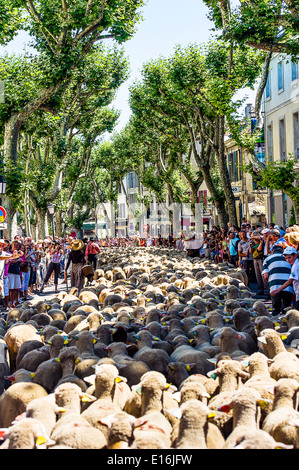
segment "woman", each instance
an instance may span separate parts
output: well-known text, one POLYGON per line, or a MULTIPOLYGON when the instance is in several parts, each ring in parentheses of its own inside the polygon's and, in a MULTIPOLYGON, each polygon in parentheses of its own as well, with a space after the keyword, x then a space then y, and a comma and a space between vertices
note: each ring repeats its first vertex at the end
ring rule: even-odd
POLYGON ((68 256, 64 277, 64 281, 67 282, 67 272, 71 262, 72 263, 71 270, 71 287, 76 287, 79 293, 83 287, 84 281, 84 277, 82 272, 82 268, 85 262, 84 250, 85 246, 83 240, 74 239, 71 244, 71 250, 68 256))
POLYGON ((7 273, 8 274, 9 290, 9 295, 11 304, 9 305, 13 308, 15 308, 17 303, 19 300, 19 294, 21 287, 21 273, 20 269, 21 259, 24 253, 21 249, 22 249, 22 245, 17 241, 12 242, 12 251, 14 258, 10 261, 7 273))
POLYGON ((46 275, 43 281, 41 288, 39 292, 41 293, 43 290, 44 286, 49 280, 53 272, 54 272, 54 279, 55 291, 57 294, 58 290, 58 277, 60 273, 60 260, 63 254, 63 250, 61 248, 59 243, 54 243, 54 247, 51 251, 51 260, 47 270, 46 275))

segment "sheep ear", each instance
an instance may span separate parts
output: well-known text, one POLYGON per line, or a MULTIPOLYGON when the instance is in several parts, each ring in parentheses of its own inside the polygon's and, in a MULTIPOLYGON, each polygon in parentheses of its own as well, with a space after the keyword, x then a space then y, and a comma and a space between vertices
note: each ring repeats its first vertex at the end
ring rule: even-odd
POLYGON ((126 382, 127 382, 127 379, 125 377, 121 376, 117 376, 115 379, 115 383, 126 382))
POLYGON ((261 409, 264 409, 272 403, 272 401, 267 399, 261 399, 263 400, 258 400, 257 403, 257 405, 259 405, 261 409))
POLYGON ((165 409, 166 412, 175 417, 179 419, 181 419, 182 413, 180 408, 174 408, 166 410, 165 409))
POLYGON ((264 344, 267 344, 267 341, 265 336, 260 336, 256 339, 259 341, 264 344))
POLYGON ((227 413, 231 410, 231 402, 227 402, 229 403, 226 403, 222 405, 220 405, 217 409, 217 410, 222 412, 227 413))
POLYGON ((107 427, 107 428, 111 428, 112 426, 112 419, 114 415, 108 415, 108 416, 101 418, 97 421, 99 423, 107 427))
POLYGON ((83 392, 79 394, 79 396, 82 402, 86 403, 95 401, 98 399, 94 396, 86 393, 84 393, 83 392))
POLYGON ((0 428, 0 440, 4 440, 8 438, 9 438, 10 430, 9 428, 0 428))
POLYGON ((175 392, 170 396, 179 403, 181 399, 181 392, 177 391, 175 392))
POLYGON ((134 385, 131 387, 132 391, 136 392, 137 394, 141 395, 142 391, 142 387, 140 383, 135 385, 134 385))
POLYGON ((84 377, 84 381, 85 381, 90 384, 93 385, 95 384, 96 375, 94 374, 86 377, 84 377))
POLYGON ((186 369, 188 372, 193 368, 195 367, 195 363, 191 363, 186 365, 186 369))
POLYGON ((213 369, 215 370, 210 371, 207 373, 207 377, 215 379, 217 378, 218 369, 213 369))

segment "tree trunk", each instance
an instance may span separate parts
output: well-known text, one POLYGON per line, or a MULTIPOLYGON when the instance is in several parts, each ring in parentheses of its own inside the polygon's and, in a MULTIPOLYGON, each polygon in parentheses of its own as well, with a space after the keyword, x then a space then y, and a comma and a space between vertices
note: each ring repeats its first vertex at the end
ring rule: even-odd
POLYGON ((296 198, 296 200, 293 199, 292 201, 294 209, 295 219, 297 225, 299 225, 299 202, 296 198))
POLYGON ((228 215, 225 206, 225 199, 219 195, 215 187, 212 179, 210 173, 210 165, 206 165, 201 167, 201 168, 207 188, 209 192, 215 206, 217 210, 220 222, 221 227, 226 227, 229 220, 228 219, 228 215))
POLYGON ((61 209, 57 209, 59 210, 55 211, 56 225, 56 234, 58 238, 61 238, 63 235, 63 227, 62 229, 63 222, 62 217, 62 213, 61 209))
POLYGON ((37 210, 36 208, 37 225, 38 229, 38 238, 40 239, 44 239, 46 234, 45 233, 45 223, 46 211, 42 209, 38 208, 37 210))
POLYGON ((230 223, 235 226, 238 226, 235 199, 230 180, 229 175, 225 153, 224 138, 225 134, 224 121, 224 116, 219 116, 218 121, 218 144, 217 159, 219 167, 222 184, 225 196, 228 214, 229 220, 230 223))

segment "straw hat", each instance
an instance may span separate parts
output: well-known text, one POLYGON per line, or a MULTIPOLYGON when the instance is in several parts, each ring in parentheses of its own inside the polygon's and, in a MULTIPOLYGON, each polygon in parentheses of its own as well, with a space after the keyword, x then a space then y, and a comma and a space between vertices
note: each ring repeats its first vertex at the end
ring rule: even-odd
POLYGON ((71 248, 73 251, 77 251, 83 249, 84 247, 84 242, 81 240, 76 239, 74 240, 73 240, 71 244, 71 248))

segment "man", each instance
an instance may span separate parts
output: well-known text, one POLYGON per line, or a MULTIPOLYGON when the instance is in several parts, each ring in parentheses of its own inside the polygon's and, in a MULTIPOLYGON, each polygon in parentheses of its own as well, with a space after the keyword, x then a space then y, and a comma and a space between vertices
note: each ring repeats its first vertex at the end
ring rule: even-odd
POLYGON ((284 238, 280 236, 280 232, 278 229, 274 229, 270 231, 267 238, 267 253, 270 255, 274 246, 274 245, 279 244, 285 243, 285 239, 284 238))
POLYGON ((272 247, 272 254, 268 255, 264 261, 262 274, 269 285, 270 294, 272 298, 272 305, 273 309, 272 314, 274 316, 278 315, 288 307, 291 306, 292 299, 294 292, 292 285, 282 289, 282 287, 289 279, 291 272, 290 264, 286 260, 283 254, 283 246, 277 244, 272 247), (281 288, 280 293, 274 292, 281 288))
POLYGON ((192 234, 190 239, 188 240, 186 248, 187 250, 187 255, 193 258, 194 257, 200 257, 200 249, 202 245, 201 241, 195 237, 197 237, 197 234, 195 233, 193 234, 192 234))
POLYGON ((274 296, 280 293, 284 289, 292 285, 296 296, 295 300, 295 304, 294 306, 296 310, 299 310, 299 261, 296 249, 290 246, 286 247, 283 253, 286 261, 290 264, 291 268, 291 273, 288 281, 287 281, 280 287, 274 291, 270 294, 274 296))
POLYGON ((257 230, 252 233, 252 236, 250 242, 250 252, 253 257, 253 263, 256 279, 260 290, 257 295, 264 295, 265 284, 266 284, 264 280, 262 275, 264 255, 263 251, 264 249, 264 243, 263 236, 257 230))
POLYGON ((249 275, 249 265, 248 260, 249 262, 249 254, 250 246, 246 231, 243 229, 240 233, 240 240, 238 244, 238 253, 240 262, 240 266, 244 269, 248 277, 249 275))
POLYGON ((238 258, 238 248, 237 246, 239 242, 239 238, 236 236, 235 232, 230 232, 229 236, 229 240, 230 238, 228 249, 229 247, 229 262, 235 266, 236 267, 237 266, 238 258))
POLYGON ((98 245, 94 240, 94 238, 90 238, 90 239, 86 247, 85 254, 86 259, 93 265, 93 269, 96 270, 97 266, 97 254, 100 253, 100 249, 98 245))

